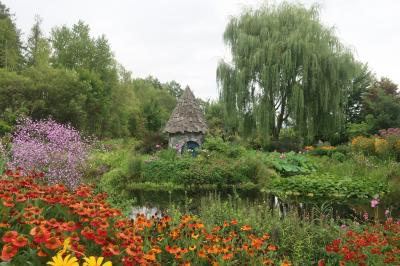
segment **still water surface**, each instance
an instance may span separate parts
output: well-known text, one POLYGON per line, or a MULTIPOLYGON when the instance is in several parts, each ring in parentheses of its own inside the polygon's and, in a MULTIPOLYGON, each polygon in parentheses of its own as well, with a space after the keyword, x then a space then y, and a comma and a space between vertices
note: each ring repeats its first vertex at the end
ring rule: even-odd
MULTIPOLYGON (((211 191, 200 190, 196 191, 184 191, 180 190, 172 191, 143 191, 137 190, 132 194, 136 199, 136 203, 132 210, 131 217, 135 217, 139 213, 145 214, 149 217, 159 215, 167 210, 172 205, 181 209, 195 213, 197 212, 200 204, 201 198, 209 196, 211 194, 219 196, 223 200, 238 197, 243 200, 255 204, 261 204, 268 208, 277 210, 279 214, 283 216, 290 210, 297 211, 300 216, 309 215, 316 210, 320 212, 329 212, 334 219, 346 218, 355 219, 362 219, 363 213, 368 212, 370 218, 373 219, 375 211, 370 205, 370 200, 350 199, 342 199, 334 201, 325 199, 311 198, 298 198, 280 199, 274 195, 262 192, 257 189, 249 190, 241 190, 223 189, 225 190, 211 191)), ((385 210, 390 210, 391 216, 395 218, 400 218, 400 192, 386 194, 384 198, 380 199, 380 204, 378 205, 379 219, 384 219, 385 215, 385 210)))

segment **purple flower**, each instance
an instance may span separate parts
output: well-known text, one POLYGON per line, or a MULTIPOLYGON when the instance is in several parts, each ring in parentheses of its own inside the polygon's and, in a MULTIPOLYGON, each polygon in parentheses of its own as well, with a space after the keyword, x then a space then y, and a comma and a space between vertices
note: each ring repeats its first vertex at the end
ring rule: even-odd
POLYGON ((367 212, 366 211, 363 215, 364 220, 368 220, 369 217, 367 212))
POLYGON ((11 148, 11 160, 8 164, 9 168, 14 169, 20 166, 24 171, 28 172, 33 170, 45 172, 47 181, 52 184, 57 183, 63 183, 71 189, 77 188, 81 180, 82 171, 87 160, 88 154, 90 147, 89 141, 82 138, 79 132, 69 125, 65 125, 59 124, 51 119, 47 120, 33 121, 27 118, 18 121, 16 131, 13 136, 11 148))
POLYGON ((346 230, 347 228, 348 227, 344 224, 343 224, 339 227, 343 230, 346 230))
POLYGON ((390 215, 390 211, 391 210, 387 209, 385 211, 385 217, 389 217, 390 215))
POLYGON ((371 207, 374 208, 379 204, 379 198, 375 198, 371 200, 371 207))

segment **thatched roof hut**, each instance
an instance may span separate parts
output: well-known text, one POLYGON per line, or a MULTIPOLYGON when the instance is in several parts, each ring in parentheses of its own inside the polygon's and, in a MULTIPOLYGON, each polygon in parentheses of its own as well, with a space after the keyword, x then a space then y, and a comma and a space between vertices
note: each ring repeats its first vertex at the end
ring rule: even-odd
POLYGON ((164 131, 169 134, 169 146, 180 150, 183 148, 187 148, 191 149, 199 147, 202 143, 204 139, 204 135, 208 132, 208 127, 203 112, 189 87, 186 87, 184 93, 178 101, 176 106, 171 115, 169 120, 166 125, 164 131))

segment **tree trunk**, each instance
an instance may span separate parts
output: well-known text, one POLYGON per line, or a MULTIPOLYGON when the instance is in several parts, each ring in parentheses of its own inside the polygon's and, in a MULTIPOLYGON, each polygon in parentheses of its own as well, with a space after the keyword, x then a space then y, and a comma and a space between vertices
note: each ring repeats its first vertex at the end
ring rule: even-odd
POLYGON ((274 140, 279 140, 279 135, 282 128, 283 123, 285 119, 286 103, 286 97, 284 96, 282 100, 280 111, 280 112, 277 118, 276 127, 274 124, 273 135, 274 140))

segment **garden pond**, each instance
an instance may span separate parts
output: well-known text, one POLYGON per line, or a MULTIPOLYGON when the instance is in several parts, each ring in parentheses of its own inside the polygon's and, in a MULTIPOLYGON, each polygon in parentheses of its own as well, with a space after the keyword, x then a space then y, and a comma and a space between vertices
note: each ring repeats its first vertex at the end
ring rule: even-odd
MULTIPOLYGON (((135 190, 132 195, 135 199, 135 204, 132 208, 131 217, 135 217, 139 213, 143 213, 149 216, 155 216, 160 215, 172 206, 194 213, 198 210, 202 198, 207 196, 218 197, 222 200, 232 200, 239 199, 250 204, 265 205, 265 208, 276 210, 279 215, 284 215, 289 211, 297 211, 300 217, 310 216, 314 218, 318 218, 322 216, 335 219, 345 218, 361 220, 367 212, 369 219, 373 219, 376 214, 376 209, 371 208, 371 199, 340 199, 336 200, 311 197, 302 198, 293 196, 285 199, 279 198, 271 193, 262 192, 258 189, 229 189, 228 188, 216 190, 175 190, 169 191, 135 190)), ((400 218, 400 191, 387 193, 379 202, 378 209, 377 207, 379 219, 384 219, 386 210, 390 211, 391 217, 400 218)))

